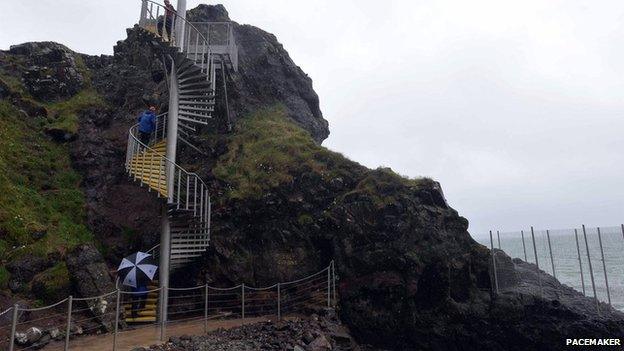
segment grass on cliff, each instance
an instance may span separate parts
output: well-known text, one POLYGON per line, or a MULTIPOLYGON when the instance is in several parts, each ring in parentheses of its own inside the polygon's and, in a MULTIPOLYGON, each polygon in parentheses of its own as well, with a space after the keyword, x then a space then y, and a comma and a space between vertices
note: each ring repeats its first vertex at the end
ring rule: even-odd
MULTIPOLYGON (((80 177, 71 167, 67 146, 54 143, 43 132, 42 127, 19 112, 6 101, 0 101, 0 195, 0 258, 8 260, 30 254, 40 256, 55 252, 63 253, 81 243, 92 240, 92 236, 85 224, 84 196, 79 186, 80 177)), ((4 274, 0 270, 0 283, 4 274)), ((63 105, 62 108, 72 109, 63 105)))
POLYGON ((292 183, 297 175, 307 172, 313 172, 319 174, 327 180, 340 175, 341 172, 349 172, 349 167, 360 167, 354 163, 345 159, 342 155, 328 150, 316 144, 308 132, 304 130, 289 119, 283 106, 277 106, 261 110, 243 119, 238 123, 236 131, 228 140, 228 152, 220 158, 213 172, 218 179, 230 185, 227 197, 235 199, 260 198, 265 191, 282 185, 292 183))
POLYGON ((79 112, 89 108, 106 108, 106 104, 103 98, 92 88, 88 88, 81 91, 68 100, 47 104, 46 107, 51 117, 51 122, 45 127, 59 129, 71 133, 76 133, 78 128, 78 114, 79 112))

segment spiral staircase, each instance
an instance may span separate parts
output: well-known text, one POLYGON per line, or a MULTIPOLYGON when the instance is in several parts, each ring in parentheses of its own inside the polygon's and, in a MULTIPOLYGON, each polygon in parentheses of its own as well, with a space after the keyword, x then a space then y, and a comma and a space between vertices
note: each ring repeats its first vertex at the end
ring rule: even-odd
MULTIPOLYGON (((157 116, 155 129, 147 146, 139 140, 138 124, 132 126, 129 132, 125 168, 130 177, 148 191, 163 199, 167 217, 163 225, 167 227, 168 241, 168 257, 163 262, 163 256, 167 250, 160 249, 161 283, 164 267, 168 267, 166 274, 191 262, 206 251, 210 243, 211 198, 207 184, 195 173, 189 172, 176 163, 176 153, 178 140, 197 150, 192 144, 193 134, 201 125, 208 125, 214 114, 217 70, 223 74, 225 88, 225 70, 237 70, 237 50, 231 25, 227 24, 227 32, 216 35, 211 32, 213 23, 199 23, 201 30, 181 16, 173 14, 175 26, 172 33, 158 32, 158 20, 162 21, 165 10, 163 6, 149 0, 143 0, 139 27, 163 53, 171 65, 171 70, 166 72, 170 83, 170 111, 157 116), (209 39, 211 35, 226 41, 224 45, 217 45, 209 39)), ((137 322, 146 322, 156 318, 155 304, 148 304, 137 322)), ((151 252, 157 257, 159 250, 156 246, 151 252)), ((225 23, 218 23, 222 28, 225 23)))

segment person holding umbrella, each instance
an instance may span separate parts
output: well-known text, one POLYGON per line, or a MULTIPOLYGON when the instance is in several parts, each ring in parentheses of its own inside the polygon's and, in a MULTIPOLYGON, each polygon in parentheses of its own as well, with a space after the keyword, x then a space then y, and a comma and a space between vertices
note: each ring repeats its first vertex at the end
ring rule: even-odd
POLYGON ((152 281, 157 271, 158 267, 152 255, 142 252, 138 252, 123 259, 117 271, 119 278, 123 285, 128 286, 132 288, 132 317, 137 319, 139 310, 145 309, 148 290, 146 286, 152 281))

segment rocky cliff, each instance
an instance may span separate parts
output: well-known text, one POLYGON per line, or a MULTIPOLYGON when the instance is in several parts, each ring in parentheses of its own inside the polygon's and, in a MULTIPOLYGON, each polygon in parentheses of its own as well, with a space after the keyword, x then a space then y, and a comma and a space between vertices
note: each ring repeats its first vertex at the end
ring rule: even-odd
MULTIPOLYGON (((384 348, 441 350, 562 349, 565 337, 624 335, 624 323, 621 314, 588 314, 553 295, 542 298, 529 289, 495 297, 491 293, 488 249, 474 242, 467 231, 468 221, 447 205, 439 183, 429 179, 406 179, 387 169, 368 169, 318 145, 329 133, 309 77, 295 65, 274 36, 252 26, 235 24, 235 36, 240 52, 240 70, 226 79, 235 118, 232 132, 224 128, 223 117, 201 133, 196 142, 207 155, 193 158, 181 150, 183 164, 209 181, 214 200, 212 246, 201 262, 173 277, 173 284, 188 285, 189 280, 227 285, 240 282, 260 286, 314 272, 335 260, 339 281, 340 316, 360 341, 384 348)), ((3 64, 13 60, 22 62, 9 72, 15 87, 4 85, 12 97, 21 85, 32 95, 10 102, 14 106, 32 103, 34 111, 48 103, 41 99, 61 100, 80 95, 86 86, 106 103, 83 104, 74 112, 76 124, 55 133, 47 123, 48 137, 63 145, 81 179, 86 211, 78 220, 85 223, 111 267, 131 249, 147 249, 158 241, 159 201, 125 178, 123 164, 127 132, 147 98, 158 98, 166 109, 167 95, 161 54, 149 38, 136 28, 128 30, 128 38, 116 44, 114 57, 93 57, 70 53, 75 63, 67 62, 38 75, 52 87, 42 92, 28 69, 41 53, 58 44, 30 44, 1 55, 3 64), (74 88, 59 87, 64 76, 74 88), (80 80, 68 66, 82 76, 80 80)), ((224 7, 202 5, 187 14, 192 21, 229 20, 224 7)), ((64 262, 61 255, 50 258, 53 264, 64 262)))

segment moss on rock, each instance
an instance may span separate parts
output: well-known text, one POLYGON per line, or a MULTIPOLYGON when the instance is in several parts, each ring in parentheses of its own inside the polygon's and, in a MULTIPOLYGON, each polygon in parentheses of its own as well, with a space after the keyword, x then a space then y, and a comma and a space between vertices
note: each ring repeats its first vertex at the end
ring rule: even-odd
POLYGON ((71 286, 69 274, 66 264, 63 262, 59 262, 54 266, 36 275, 33 279, 31 285, 31 290, 36 297, 47 303, 52 303, 63 299, 71 294, 71 286))

